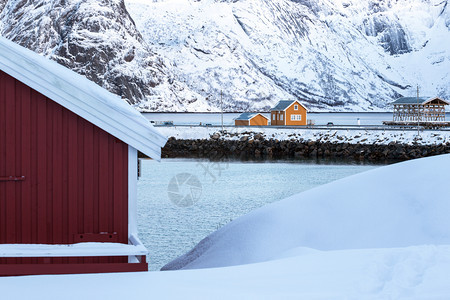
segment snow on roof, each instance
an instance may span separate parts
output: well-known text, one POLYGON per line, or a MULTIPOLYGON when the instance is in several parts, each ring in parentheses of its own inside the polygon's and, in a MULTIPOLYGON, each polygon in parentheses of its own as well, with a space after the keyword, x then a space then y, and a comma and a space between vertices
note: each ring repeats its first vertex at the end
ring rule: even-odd
POLYGON ((398 99, 392 103, 393 105, 404 104, 416 104, 418 103, 423 105, 434 100, 437 100, 443 102, 443 104, 448 105, 450 105, 448 102, 440 98, 436 97, 418 97, 420 98, 414 97, 403 97, 398 99))
POLYGON ((238 116, 235 120, 249 120, 258 115, 260 115, 265 118, 268 119, 267 117, 259 113, 242 113, 242 114, 238 116))
POLYGON ((282 100, 278 102, 276 106, 271 109, 271 111, 283 111, 285 110, 295 102, 296 102, 306 109, 306 110, 308 109, 297 100, 282 100))
POLYGON ((37 91, 119 139, 154 159, 160 160, 161 148, 166 144, 166 137, 157 130, 139 113, 118 96, 113 94, 84 77, 72 71, 57 63, 35 53, 0 36, 0 69, 6 73, 37 91))
POLYGON ((148 251, 142 244, 138 245, 133 245, 117 243, 90 242, 86 243, 66 244, 51 245, 47 244, 0 244, 0 257, 4 258, 7 257, 76 257, 101 256, 118 256, 141 255, 147 255, 148 251))

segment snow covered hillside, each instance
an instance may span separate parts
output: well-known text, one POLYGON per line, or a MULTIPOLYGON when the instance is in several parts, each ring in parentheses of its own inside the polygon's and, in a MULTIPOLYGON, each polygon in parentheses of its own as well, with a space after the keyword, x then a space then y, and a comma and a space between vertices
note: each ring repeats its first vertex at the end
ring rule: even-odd
POLYGON ((447 168, 450 164, 450 154, 410 161, 375 169, 327 184, 293 196, 284 200, 268 205, 230 223, 202 240, 194 249, 163 267, 165 270, 221 267, 261 262, 318 250, 324 251, 381 248, 406 247, 420 245, 450 245, 450 193, 447 187, 447 168))
POLYGON ((226 111, 267 110, 280 99, 299 98, 310 108, 317 111, 373 111, 390 109, 386 104, 396 97, 415 95, 416 84, 420 85, 421 95, 450 97, 450 9, 447 0, 271 0, 200 0, 44 0, 30 1, 0 0, 0 34, 72 69, 122 97, 142 111, 218 111, 222 108, 220 91, 223 91, 223 106, 226 111))
POLYGON ((258 0, 214 1, 161 0, 157 1, 135 0, 125 0, 128 9, 144 38, 159 53, 172 61, 183 77, 183 81, 193 90, 205 97, 216 107, 220 107, 220 90, 224 92, 225 110, 266 110, 280 99, 291 98, 304 99, 310 108, 316 110, 344 110, 366 111, 390 108, 385 105, 400 95, 414 95, 418 83, 422 94, 450 97, 450 12, 447 1, 401 0, 347 0, 333 1, 285 0, 263 1, 258 0))

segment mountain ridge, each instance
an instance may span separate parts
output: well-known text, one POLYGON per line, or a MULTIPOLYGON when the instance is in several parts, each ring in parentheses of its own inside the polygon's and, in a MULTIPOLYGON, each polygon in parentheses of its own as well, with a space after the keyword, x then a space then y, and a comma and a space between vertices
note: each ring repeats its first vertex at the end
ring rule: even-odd
POLYGON ((221 111, 266 111, 281 99, 298 99, 314 111, 383 111, 390 109, 389 103, 397 97, 414 95, 418 84, 421 94, 450 98, 450 12, 448 1, 434 0, 337 0, 277 0, 269 1, 251 0, 199 1, 177 0, 146 1, 142 0, 40 0, 36 1, 0 0, 0 34, 81 74, 121 97, 141 111, 194 112, 221 111))

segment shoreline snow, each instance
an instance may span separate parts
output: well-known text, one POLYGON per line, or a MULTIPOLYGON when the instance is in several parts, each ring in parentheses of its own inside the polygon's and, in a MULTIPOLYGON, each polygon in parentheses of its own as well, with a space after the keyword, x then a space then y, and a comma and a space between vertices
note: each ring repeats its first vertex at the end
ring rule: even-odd
MULTIPOLYGON (((420 145, 437 145, 450 143, 450 131, 435 130, 431 131, 421 131, 419 140, 417 137, 417 131, 393 130, 376 130, 354 129, 350 130, 346 129, 310 129, 304 128, 292 129, 288 128, 284 129, 279 128, 257 127, 223 127, 229 133, 219 137, 228 140, 238 140, 243 136, 253 136, 260 133, 265 139, 284 140, 297 140, 334 143, 371 144, 387 145, 394 142, 411 145, 415 144, 420 145)), ((177 139, 193 140, 194 139, 209 139, 222 128, 213 127, 187 126, 158 126, 159 131, 168 138, 173 137, 177 139)))

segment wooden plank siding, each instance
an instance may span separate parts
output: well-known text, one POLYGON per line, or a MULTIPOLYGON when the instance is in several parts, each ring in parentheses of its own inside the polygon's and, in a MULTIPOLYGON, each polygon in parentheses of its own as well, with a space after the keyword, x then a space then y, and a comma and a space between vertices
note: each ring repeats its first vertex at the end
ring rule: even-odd
POLYGON ((285 110, 285 115, 284 117, 286 126, 303 126, 307 125, 307 110, 297 101, 296 101, 285 110), (297 120, 295 117, 293 121, 291 117, 292 116, 296 116, 300 115, 302 120, 297 120), (295 109, 297 106, 297 110, 295 109))
POLYGON ((283 111, 271 111, 271 125, 276 126, 280 126, 285 125, 285 112, 283 111))
POLYGON ((249 120, 235 120, 235 126, 249 126, 249 120))
POLYGON ((250 126, 267 126, 268 124, 268 119, 263 116, 264 115, 258 114, 251 119, 250 120, 250 126))
MULTIPOLYGON (((117 233, 117 242, 128 244, 128 145, 5 73, 0 70, 0 177, 17 176, 26 176, 24 181, 0 181, 0 244, 32 243, 37 244, 72 244, 83 234, 92 233, 117 233)), ((111 257, 107 258, 54 258, 50 260, 45 258, 0 258, 0 264, 21 263, 92 263, 104 262, 117 263, 127 262, 127 257, 111 257)))

